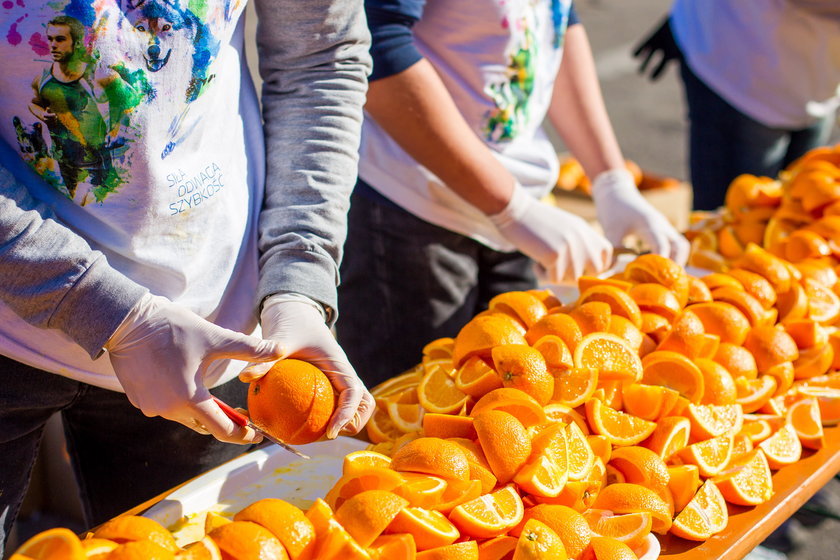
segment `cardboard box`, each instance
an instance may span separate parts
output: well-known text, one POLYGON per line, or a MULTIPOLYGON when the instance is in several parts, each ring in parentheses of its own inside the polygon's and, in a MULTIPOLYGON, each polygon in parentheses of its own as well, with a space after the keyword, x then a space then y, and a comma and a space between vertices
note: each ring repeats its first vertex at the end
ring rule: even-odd
MULTIPOLYGON (((688 228, 693 199, 691 186, 687 183, 681 182, 675 187, 641 190, 642 195, 656 208, 680 231, 684 231, 688 228)), ((560 208, 571 212, 587 220, 597 229, 601 231, 597 218, 595 207, 591 197, 580 191, 566 191, 555 187, 550 196, 551 201, 560 208)))

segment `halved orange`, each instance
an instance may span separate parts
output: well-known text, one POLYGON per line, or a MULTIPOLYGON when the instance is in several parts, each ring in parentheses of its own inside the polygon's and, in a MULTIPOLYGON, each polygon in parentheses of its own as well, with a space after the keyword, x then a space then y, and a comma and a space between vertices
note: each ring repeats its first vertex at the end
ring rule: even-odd
POLYGON ((806 379, 826 374, 832 367, 835 356, 834 348, 829 344, 823 344, 810 348, 800 349, 798 358, 792 362, 793 375, 794 379, 806 379))
POLYGON ((584 480, 579 481, 569 481, 565 486, 562 492, 557 497, 553 498, 535 496, 532 499, 538 503, 567 506, 578 512, 583 512, 592 507, 593 504, 603 485, 602 481, 584 480))
POLYGON ((617 447, 613 452, 609 464, 623 475, 625 482, 639 484, 652 489, 658 493, 660 493, 667 488, 670 477, 665 461, 653 451, 647 448, 638 446, 617 447))
MULTIPOLYGON (((114 518, 100 525, 94 532, 93 537, 108 539, 118 543, 141 540, 150 540, 165 548, 174 552, 179 549, 170 531, 165 528, 156 520, 142 516, 128 515, 114 518)), ((60 533, 55 534, 60 537, 60 533)))
POLYGON ((622 399, 624 411, 646 420, 655 421, 660 419, 673 407, 679 394, 676 390, 660 385, 650 385, 639 383, 630 383, 622 385, 622 399))
POLYGON ((783 260, 770 253, 755 243, 748 243, 742 255, 735 261, 734 266, 740 268, 759 274, 768 280, 778 295, 786 292, 791 288, 792 279, 790 271, 785 265, 783 260))
POLYGON ((668 466, 669 477, 670 476, 668 485, 674 504, 674 511, 678 513, 683 510, 694 496, 701 483, 698 466, 689 464, 668 466))
POLYGON ((734 344, 721 342, 715 354, 713 360, 724 367, 730 373, 733 378, 743 377, 748 379, 752 379, 756 378, 758 374, 755 360, 751 353, 741 346, 734 344))
POLYGON ((339 478, 326 494, 324 498, 325 503, 334 510, 341 506, 346 500, 364 491, 376 489, 383 490, 393 490, 400 486, 404 483, 404 478, 400 473, 387 467, 369 467, 356 469, 350 474, 339 478))
POLYGON ((672 327, 669 332, 665 335, 659 344, 656 350, 665 350, 677 352, 692 359, 698 357, 705 348, 706 344, 706 335, 704 326, 701 320, 690 309, 684 311, 674 319, 672 327))
POLYGON ((558 312, 549 314, 545 316, 531 327, 525 334, 526 341, 530 344, 534 345, 540 339, 547 335, 554 335, 560 337, 572 352, 583 337, 579 324, 570 315, 558 312))
POLYGON ((755 379, 739 378, 734 379, 737 394, 736 399, 736 403, 740 405, 745 413, 751 413, 757 411, 771 399, 776 392, 778 385, 776 378, 770 375, 763 375, 755 379))
POLYGON ((743 424, 743 411, 739 404, 723 405, 701 405, 689 404, 685 413, 691 424, 691 437, 695 440, 705 440, 726 434, 733 435, 739 432, 743 424))
POLYGON ((447 516, 454 507, 477 498, 482 494, 482 482, 479 480, 472 479, 467 481, 451 480, 447 482, 447 486, 439 502, 434 505, 433 508, 447 516))
POLYGON ((525 510, 522 522, 511 530, 509 534, 519 536, 526 534, 524 530, 529 520, 534 519, 543 523, 553 530, 562 540, 568 558, 580 558, 589 545, 591 537, 591 530, 585 518, 577 511, 567 506, 554 504, 538 504, 525 510))
POLYGON ((727 272, 731 277, 737 279, 741 284, 743 290, 754 298, 761 304, 764 309, 768 309, 774 305, 777 299, 777 295, 772 286, 763 276, 744 269, 735 268, 727 272))
POLYGON ((447 480, 469 480, 469 466, 466 454, 458 444, 445 439, 433 437, 421 437, 410 441, 392 455, 390 468, 398 472, 412 472, 439 476, 447 480))
MULTIPOLYGON (((266 498, 253 502, 235 514, 233 521, 250 521, 258 524, 269 530, 282 543, 292 560, 307 559, 311 557, 316 546, 316 535, 315 530, 311 523, 300 508, 284 500, 273 498, 266 498)), ((390 496, 386 496, 383 508, 383 515, 387 515, 387 503, 390 496)))
POLYGON ((370 556, 371 560, 410 560, 416 557, 416 546, 413 536, 407 533, 383 534, 375 540, 367 550, 370 556))
POLYGON ((636 445, 653 433, 658 424, 610 408, 602 404, 600 400, 591 399, 585 404, 587 420, 594 432, 607 437, 613 445, 636 445))
POLYGON ((659 455, 663 460, 667 461, 676 453, 688 444, 690 433, 690 423, 688 419, 682 416, 667 416, 659 420, 653 433, 640 444, 659 455))
POLYGON ((455 437, 460 438, 475 439, 476 435, 473 425, 473 418, 468 416, 460 416, 448 414, 426 413, 423 417, 422 423, 423 435, 429 437, 434 437, 447 439, 455 437))
POLYGON ((611 315, 608 332, 617 336, 623 340, 630 348, 637 351, 641 350, 643 344, 645 340, 644 333, 636 326, 627 319, 619 315, 611 315))
POLYGON ((623 380, 638 381, 642 375, 642 363, 637 354, 623 340, 616 336, 605 332, 588 334, 580 342, 574 352, 574 362, 576 367, 581 369, 598 371, 598 379, 603 381, 608 380, 623 380))
POLYGON ((492 313, 475 317, 463 326, 455 338, 452 357, 453 364, 457 369, 470 357, 474 355, 488 356, 492 348, 500 344, 526 344, 521 325, 509 315, 497 313, 492 313))
POLYGON ((476 541, 472 540, 468 540, 420 552, 417 553, 416 560, 479 560, 478 546, 476 541))
POLYGON ((658 345, 664 338, 671 329, 671 320, 659 314, 645 311, 642 311, 642 326, 640 329, 642 333, 655 343, 654 346, 658 345))
POLYGON ((567 467, 569 480, 575 481, 582 480, 588 477, 595 460, 595 456, 586 435, 576 423, 573 422, 565 425, 565 432, 568 452, 567 459, 567 467))
POLYGON ((483 358, 479 356, 472 356, 466 360, 463 364, 457 371, 454 377, 454 385, 459 391, 476 399, 480 398, 487 393, 503 386, 502 379, 488 362, 483 358))
POLYGON ((598 301, 590 301, 585 303, 575 306, 569 310, 569 315, 579 326, 583 336, 596 332, 602 332, 607 331, 612 313, 609 303, 598 301))
POLYGON ((364 469, 371 467, 389 467, 391 460, 388 455, 367 449, 355 451, 349 453, 343 458, 342 465, 342 475, 347 476, 355 474, 364 469))
POLYGON ((433 508, 436 504, 440 502, 442 496, 447 487, 447 481, 442 478, 430 475, 406 472, 402 474, 404 482, 393 490, 394 493, 408 500, 410 506, 417 507, 433 508))
POLYGON ((703 279, 693 276, 689 276, 689 292, 687 305, 697 303, 712 301, 711 292, 706 284, 701 280, 703 279))
POLYGON ((706 478, 720 474, 729 463, 731 458, 733 445, 733 436, 723 435, 714 438, 691 444, 676 453, 677 457, 684 463, 696 465, 699 469, 700 475, 706 478))
POLYGON ((840 422, 840 388, 835 388, 830 386, 820 387, 810 386, 811 379, 808 385, 797 387, 797 393, 802 396, 807 397, 816 397, 820 411, 821 423, 825 426, 832 426, 840 422))
POLYGON ((569 369, 573 367, 573 358, 568 346, 558 335, 545 335, 531 345, 541 353, 550 372, 556 377, 557 373, 569 369))
POLYGON ((547 311, 545 304, 534 294, 524 291, 511 291, 494 296, 489 302, 488 310, 508 314, 519 321, 527 328, 529 328, 545 315, 547 311))
POLYGON ((801 281, 808 301, 808 317, 823 324, 831 324, 837 320, 840 315, 840 297, 836 294, 828 287, 810 278, 805 278, 801 281))
POLYGON ((462 535, 466 535, 475 538, 490 538, 502 535, 520 522, 524 514, 524 508, 522 500, 514 486, 507 485, 491 493, 462 504, 454 508, 449 515, 449 518, 460 531, 462 535))
POLYGON ((806 397, 792 403, 788 409, 786 418, 788 423, 792 426, 803 446, 810 449, 821 449, 825 444, 825 437, 821 421, 819 404, 817 398, 813 397, 806 397))
POLYGON ((593 509, 609 510, 617 514, 644 512, 650 513, 652 517, 652 530, 659 534, 665 534, 671 526, 672 520, 669 505, 654 491, 637 484, 623 483, 617 483, 603 487, 592 505, 593 509))
POLYGON ((590 431, 585 417, 577 409, 558 403, 550 403, 544 407, 547 420, 551 422, 574 423, 578 426, 585 435, 589 435, 590 431))
POLYGON ((738 505, 752 506, 767 502, 773 495, 773 483, 769 466, 763 450, 755 449, 746 454, 730 469, 726 473, 712 479, 727 502, 738 505))
POLYGON ((502 410, 483 410, 474 417, 474 425, 480 445, 484 452, 491 469, 500 484, 504 484, 510 481, 531 455, 532 447, 530 438, 524 426, 516 417, 502 410))
POLYGON ((409 505, 408 500, 392 492, 383 490, 367 490, 359 493, 346 500, 335 510, 334 517, 356 541, 361 547, 368 547, 388 526, 400 511, 409 505))
POLYGON ((722 343, 742 344, 751 326, 749 321, 738 308, 729 303, 720 301, 714 301, 689 305, 689 309, 702 321, 706 333, 717 335, 722 343))
POLYGON ((744 342, 744 347, 752 353, 755 358, 759 374, 766 373, 770 368, 779 364, 797 359, 799 353, 798 348, 794 340, 784 329, 779 326, 764 325, 752 328, 747 335, 744 342))
POLYGON ((729 303, 739 309, 748 320, 751 326, 756 326, 762 324, 767 324, 771 318, 775 318, 774 312, 769 311, 763 307, 761 303, 751 295, 745 291, 727 287, 723 287, 712 290, 712 296, 714 301, 724 302, 729 303))
MULTIPOLYGON (((641 313, 653 313, 664 317, 668 322, 672 322, 682 309, 682 305, 672 290, 658 283, 640 283, 633 286, 630 291, 629 295, 637 305, 641 313)), ((638 326, 642 328, 641 322, 638 326)))
POLYGON ((637 283, 646 283, 651 282, 660 284, 674 292, 682 307, 686 304, 688 296, 688 276, 680 265, 665 257, 651 253, 638 257, 626 265, 624 272, 624 276, 626 280, 637 283))
POLYGON ((492 391, 480 398, 472 408, 470 413, 474 417, 486 410, 499 410, 507 412, 517 418, 525 427, 547 423, 546 413, 542 406, 531 396, 520 389, 503 387, 492 391))
POLYGON ((688 504, 674 519, 670 532, 676 536, 690 540, 703 541, 720 532, 725 528, 728 522, 728 512, 725 500, 714 482, 706 480, 688 504))
POLYGON ((627 319, 637 328, 641 326, 641 316, 639 306, 626 290, 614 286, 604 285, 595 285, 582 292, 578 300, 578 306, 591 301, 600 301, 608 304, 611 310, 611 314, 621 316, 627 319))
POLYGON ((724 405, 735 404, 737 397, 737 390, 733 377, 725 367, 716 362, 711 359, 698 357, 695 361, 703 376, 704 382, 704 391, 700 403, 711 405, 724 405))
POLYGON ((502 344, 494 347, 491 351, 491 355, 495 369, 502 381, 504 387, 519 389, 533 397, 541 405, 547 404, 554 393, 554 378, 547 368, 545 358, 538 350, 526 344, 502 344))
POLYGON ((650 533, 652 528, 652 515, 647 511, 622 514, 615 514, 608 510, 600 510, 592 509, 583 514, 593 532, 600 536, 615 538, 634 549, 642 544, 650 533))
POLYGON ((642 362, 643 370, 642 380, 645 384, 666 386, 673 389, 692 402, 697 403, 702 399, 704 388, 704 379, 701 370, 690 360, 685 356, 676 352, 664 350, 657 350, 645 356, 642 362))
POLYGON ((478 548, 479 560, 503 560, 510 558, 517 545, 518 540, 515 536, 503 535, 495 538, 484 540, 478 544, 478 548))
POLYGON ((417 388, 418 401, 427 412, 450 414, 459 410, 468 401, 469 397, 458 389, 448 371, 444 368, 436 367, 424 375, 417 388))
POLYGON ((53 528, 38 533, 26 541, 15 551, 15 555, 19 555, 23 558, 29 558, 41 560, 85 560, 85 552, 77 535, 67 528, 53 528))
POLYGON ((406 507, 398 512, 387 528, 388 533, 406 533, 412 535, 418 552, 444 546, 454 543, 460 536, 458 529, 441 512, 418 507, 406 507))

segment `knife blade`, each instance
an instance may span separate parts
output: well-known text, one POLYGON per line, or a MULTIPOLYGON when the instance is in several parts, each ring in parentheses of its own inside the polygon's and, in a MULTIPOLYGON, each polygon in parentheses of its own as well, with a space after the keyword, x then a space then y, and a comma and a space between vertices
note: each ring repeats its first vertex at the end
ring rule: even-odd
POLYGON ((279 439, 271 435, 251 421, 249 417, 241 413, 226 403, 214 396, 213 400, 233 422, 242 427, 249 427, 269 441, 304 459, 310 459, 310 457, 279 439))

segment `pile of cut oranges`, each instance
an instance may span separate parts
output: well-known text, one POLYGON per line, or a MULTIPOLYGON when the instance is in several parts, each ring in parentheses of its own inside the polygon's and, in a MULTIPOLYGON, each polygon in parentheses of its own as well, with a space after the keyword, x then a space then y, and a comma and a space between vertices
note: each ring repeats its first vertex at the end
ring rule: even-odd
POLYGON ((824 445, 823 426, 840 422, 840 334, 834 324, 840 314, 840 302, 831 287, 815 295, 790 262, 753 244, 730 269, 697 279, 671 260, 654 255, 640 256, 611 278, 580 277, 578 300, 564 305, 546 290, 501 293, 453 338, 436 339, 425 346, 419 365, 371 389, 379 405, 366 430, 372 445, 362 455, 369 462, 365 470, 349 469, 326 497, 327 505, 338 508, 359 493, 384 490, 409 501, 405 509, 453 540, 427 540, 419 535, 430 528, 404 523, 388 524, 383 533, 404 532, 413 535, 418 552, 437 550, 456 542, 476 541, 477 558, 505 558, 522 546, 526 523, 538 518, 546 542, 561 542, 567 558, 638 557, 644 553, 649 533, 703 541, 724 530, 728 522, 727 503, 752 507, 773 497, 772 472, 800 460, 804 449, 818 449, 824 445), (786 295, 796 284, 804 289, 800 309, 792 314, 786 295))
POLYGON ((702 542, 723 531, 728 523, 728 505, 755 506, 772 499, 774 471, 798 462, 804 453, 824 447, 824 428, 840 421, 840 147, 813 150, 787 169, 778 180, 743 176, 732 183, 724 210, 697 217, 692 232, 692 265, 715 271, 698 279, 667 258, 643 254, 610 278, 580 277, 578 300, 562 303, 548 289, 500 293, 453 337, 428 342, 416 366, 371 389, 378 405, 365 431, 372 445, 344 457, 340 479, 305 511, 276 498, 256 501, 229 519, 208 513, 203 538, 182 550, 167 530, 145 518, 119 517, 81 540, 66 529, 51 529, 27 541, 12 559, 217 560, 256 558, 398 560, 638 559, 649 550, 652 533, 702 542))
POLYGON ((834 269, 840 263, 837 259, 840 248, 840 145, 813 149, 792 163, 775 178, 745 174, 734 179, 728 188, 724 206, 713 212, 694 212, 686 235, 692 242, 692 252, 688 264, 708 270, 725 271, 740 259, 750 244, 761 246, 771 253, 790 262, 806 277, 815 277, 825 283, 832 283, 826 268, 834 269))

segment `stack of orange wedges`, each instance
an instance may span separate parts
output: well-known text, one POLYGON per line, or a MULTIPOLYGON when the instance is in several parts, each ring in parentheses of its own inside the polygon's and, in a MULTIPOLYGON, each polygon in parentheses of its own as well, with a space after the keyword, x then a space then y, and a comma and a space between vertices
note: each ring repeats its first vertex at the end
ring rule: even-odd
POLYGON ((586 522, 589 531, 570 530, 546 523, 559 536, 569 558, 599 558, 594 538, 606 537, 624 543, 634 555, 642 554, 647 533, 670 534, 692 540, 707 540, 727 526, 727 503, 754 507, 773 496, 772 471, 797 462, 805 451, 823 446, 823 427, 840 421, 840 373, 835 373, 835 325, 809 313, 810 296, 805 295, 806 312, 787 318, 780 307, 785 290, 800 281, 789 262, 755 245, 728 271, 696 278, 668 259, 652 255, 640 256, 611 278, 581 277, 577 301, 562 304, 547 290, 501 293, 454 337, 429 342, 417 366, 372 389, 379 406, 367 429, 371 452, 392 458, 389 468, 440 494, 438 500, 412 498, 399 486, 389 490, 412 501, 412 507, 441 513, 464 538, 512 551, 530 512, 545 510, 575 512, 586 522), (494 502, 499 491, 522 502, 511 499, 509 524, 523 512, 518 524, 505 528, 494 502), (464 513, 478 508, 479 525, 464 513))

